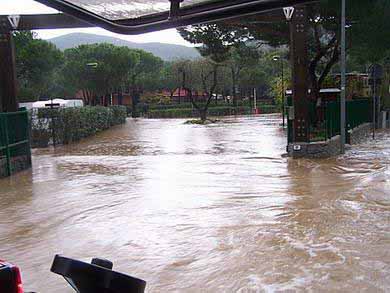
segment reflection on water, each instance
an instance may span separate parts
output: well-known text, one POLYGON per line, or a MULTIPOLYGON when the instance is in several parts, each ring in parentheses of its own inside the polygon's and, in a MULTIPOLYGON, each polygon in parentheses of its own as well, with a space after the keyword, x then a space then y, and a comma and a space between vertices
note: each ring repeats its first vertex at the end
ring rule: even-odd
POLYGON ((278 126, 280 117, 268 115, 258 117, 233 119, 209 126, 185 125, 182 120, 130 120, 125 124, 77 144, 50 150, 35 150, 33 170, 18 174, 12 178, 0 180, 0 257, 21 265, 26 289, 42 292, 70 292, 64 281, 49 271, 53 256, 58 253, 85 260, 98 256, 112 260, 116 269, 148 280, 148 292, 247 292, 287 290, 338 291, 387 291, 390 287, 390 133, 380 133, 378 141, 354 147, 343 157, 325 160, 291 160, 282 156, 285 150, 285 134, 278 126))

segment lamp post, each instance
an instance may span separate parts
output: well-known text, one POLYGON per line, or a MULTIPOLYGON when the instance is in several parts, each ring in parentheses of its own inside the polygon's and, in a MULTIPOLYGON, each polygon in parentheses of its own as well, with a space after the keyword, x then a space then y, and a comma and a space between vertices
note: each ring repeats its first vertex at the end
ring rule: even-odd
MULTIPOLYGON (((96 71, 95 71, 98 66, 98 63, 96 62, 90 62, 85 64, 86 70, 87 75, 88 77, 94 84, 95 90, 96 88, 96 71)), ((87 99, 89 100, 87 100, 89 104, 95 104, 95 97, 94 95, 92 102, 91 100, 90 93, 88 93, 88 97, 89 96, 87 99)))
POLYGON ((254 106, 254 114, 258 114, 257 107, 257 90, 255 87, 253 90, 254 106))
POLYGON ((375 139, 375 130, 378 126, 379 129, 380 99, 380 95, 378 95, 378 91, 380 86, 382 82, 383 74, 383 68, 381 65, 377 64, 372 64, 369 69, 370 73, 369 84, 372 86, 373 98, 373 139, 375 139))
POLYGON ((280 61, 281 71, 282 92, 282 123, 283 129, 285 126, 285 96, 284 79, 284 68, 283 59, 279 56, 277 55, 273 57, 273 61, 280 61))
POLYGON ((346 1, 342 0, 341 27, 341 87, 340 110, 340 137, 341 141, 340 148, 340 153, 343 154, 345 153, 346 133, 345 134, 346 114, 346 1))

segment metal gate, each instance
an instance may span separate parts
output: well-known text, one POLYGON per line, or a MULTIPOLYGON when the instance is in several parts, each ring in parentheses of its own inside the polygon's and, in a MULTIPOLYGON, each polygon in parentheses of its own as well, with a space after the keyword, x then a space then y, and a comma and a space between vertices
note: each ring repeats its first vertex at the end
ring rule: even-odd
POLYGON ((18 112, 0 113, 0 177, 9 176, 18 171, 29 168, 31 165, 31 152, 29 134, 29 126, 28 111, 20 111, 18 112))

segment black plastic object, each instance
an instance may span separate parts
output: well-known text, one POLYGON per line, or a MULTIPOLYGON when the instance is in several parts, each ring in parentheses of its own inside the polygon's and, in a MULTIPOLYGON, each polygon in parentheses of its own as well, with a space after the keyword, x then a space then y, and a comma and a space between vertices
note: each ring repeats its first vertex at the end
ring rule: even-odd
POLYGON ((51 272, 62 275, 67 281, 77 292, 82 293, 143 293, 145 290, 146 282, 140 279, 135 278, 118 272, 112 271, 112 262, 102 259, 93 259, 93 263, 89 264, 81 261, 68 258, 58 255, 56 255, 51 268, 51 272))
POLYGON ((23 293, 22 283, 20 271, 18 267, 14 265, 0 260, 0 292, 3 293, 23 293))
POLYGON ((91 264, 105 268, 111 270, 113 269, 113 263, 110 261, 105 259, 97 258, 93 258, 91 262, 91 264))

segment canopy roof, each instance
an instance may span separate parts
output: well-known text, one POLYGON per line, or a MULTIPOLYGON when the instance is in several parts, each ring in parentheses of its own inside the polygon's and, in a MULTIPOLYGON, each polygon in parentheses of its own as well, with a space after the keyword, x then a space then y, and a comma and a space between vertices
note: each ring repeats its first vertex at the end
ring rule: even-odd
MULTIPOLYGON (((86 10, 88 10, 105 18, 114 20, 134 18, 142 17, 143 16, 158 13, 170 11, 171 2, 168 0, 149 0, 145 1, 141 0, 135 0, 131 1, 127 0, 68 0, 68 2, 78 6, 86 10)), ((211 2, 223 2, 223 0, 217 0, 213 1, 207 0, 186 0, 181 3, 181 7, 188 7, 193 5, 211 2)))
POLYGON ((124 34, 137 34, 165 29, 220 20, 263 12, 288 6, 319 1, 317 0, 36 0, 36 1, 58 10, 92 25, 101 27, 114 32, 124 34))

